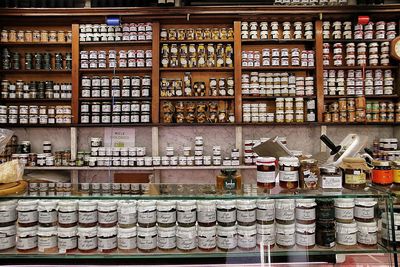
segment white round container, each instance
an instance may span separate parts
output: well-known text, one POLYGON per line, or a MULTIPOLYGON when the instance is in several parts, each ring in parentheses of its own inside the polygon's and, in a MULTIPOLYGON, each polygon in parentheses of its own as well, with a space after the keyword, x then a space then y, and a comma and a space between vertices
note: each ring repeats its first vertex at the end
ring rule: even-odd
POLYGON ((236 248, 237 246, 237 231, 236 226, 224 227, 218 224, 217 229, 217 246, 219 249, 226 250, 231 250, 236 248))
POLYGON ((170 250, 176 248, 176 226, 171 226, 173 227, 158 227, 158 233, 157 240, 158 248, 164 250, 170 250))
POLYGON ((157 229, 155 226, 150 228, 137 227, 137 245, 138 249, 145 251, 149 251, 153 250, 157 248, 157 229))
POLYGON ((118 249, 123 251, 127 251, 127 252, 131 250, 136 249, 137 245, 137 231, 136 227, 127 228, 123 228, 119 227, 117 231, 117 237, 118 249))
POLYGON ((137 222, 137 201, 135 200, 120 200, 122 201, 118 201, 118 206, 117 210, 118 214, 118 223, 121 228, 129 228, 135 226, 137 222))
POLYGON ((196 227, 184 227, 178 226, 177 229, 176 233, 177 239, 177 248, 181 250, 187 251, 195 249, 197 246, 197 234, 196 227))
POLYGON ((87 227, 89 228, 82 227, 78 227, 78 233, 77 231, 78 237, 78 249, 82 251, 91 251, 97 249, 98 242, 97 235, 97 227, 87 227))
POLYGON ((216 240, 217 227, 216 226, 206 227, 198 226, 197 230, 198 242, 198 247, 201 249, 206 250, 210 250, 215 249, 217 245, 216 240))
POLYGON ((267 224, 261 225, 263 224, 258 224, 256 225, 257 233, 257 245, 266 247, 270 246, 274 246, 276 237, 275 228, 275 224, 267 224))
POLYGON ((66 253, 70 250, 72 250, 76 249, 78 245, 77 228, 78 227, 67 227, 69 228, 58 227, 58 243, 59 253, 66 253))
POLYGON ((116 249, 117 247, 117 227, 98 227, 97 231, 99 232, 97 233, 98 239, 98 248, 100 252, 110 252, 116 249))
POLYGON ((193 226, 196 222, 196 210, 197 206, 196 204, 196 200, 180 200, 178 201, 177 202, 177 221, 179 225, 184 226, 193 226))
POLYGON ((60 226, 65 227, 70 227, 77 224, 78 220, 77 206, 78 202, 75 200, 60 200, 58 203, 58 222, 60 226))
POLYGON ((168 225, 175 224, 176 222, 176 201, 174 200, 164 200, 162 201, 157 201, 157 222, 160 226, 164 227, 168 227, 168 225))
POLYGON ((57 249, 58 244, 58 240, 57 236, 58 232, 57 231, 57 227, 39 227, 37 232, 38 238, 38 251, 40 252, 44 252, 47 250, 53 249, 57 249))
POLYGON ((22 225, 36 223, 38 222, 38 214, 37 210, 38 204, 38 200, 19 200, 18 203, 16 210, 18 211, 18 221, 19 225, 22 225))
POLYGON ((215 225, 217 219, 216 214, 216 202, 212 200, 201 200, 197 201, 197 220, 199 224, 199 225, 203 226, 204 225, 215 225))
POLYGON ((251 249, 256 247, 257 243, 257 232, 256 225, 248 226, 244 226, 238 225, 237 228, 237 237, 238 247, 244 249, 251 249))
POLYGON ((138 212, 138 221, 139 225, 153 225, 155 224, 157 219, 156 206, 156 201, 152 200, 141 200, 137 202, 138 212))
POLYGON ((349 246, 356 245, 357 243, 357 231, 358 231, 356 222, 351 222, 353 223, 337 223, 336 228, 336 240, 338 244, 349 246))
POLYGON ((295 239, 295 223, 286 225, 277 223, 276 226, 276 244, 281 247, 289 248, 294 246, 296 242, 295 239))
POLYGON ((262 199, 264 200, 259 199, 256 203, 257 208, 256 213, 256 219, 258 223, 262 222, 264 223, 269 222, 273 222, 275 218, 275 200, 273 199, 262 199))

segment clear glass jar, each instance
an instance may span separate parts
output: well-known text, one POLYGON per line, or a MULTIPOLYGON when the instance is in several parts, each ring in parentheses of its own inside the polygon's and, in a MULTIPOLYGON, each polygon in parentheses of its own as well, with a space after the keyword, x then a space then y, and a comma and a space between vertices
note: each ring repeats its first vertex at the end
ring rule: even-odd
POLYGON ((103 228, 116 226, 118 220, 117 205, 117 201, 115 200, 101 200, 103 201, 98 201, 98 223, 99 227, 103 227, 103 228))
POLYGON ((296 222, 302 224, 311 224, 315 223, 316 219, 316 211, 315 206, 316 208, 316 203, 314 199, 296 199, 296 211, 295 209, 296 217, 296 222))
POLYGON ((16 210, 18 211, 18 225, 21 227, 30 227, 34 226, 38 224, 38 213, 37 209, 38 205, 38 200, 19 200, 18 203, 16 210))
POLYGON ((97 225, 98 218, 97 209, 97 201, 91 200, 81 200, 79 201, 78 210, 78 218, 79 226, 84 227, 93 227, 97 225))
POLYGON ((60 200, 58 203, 58 223, 59 227, 63 227, 67 228, 77 226, 78 221, 77 202, 76 200, 60 200))
POLYGON ((176 225, 176 201, 172 200, 165 200, 161 201, 157 201, 157 224, 161 227, 171 227, 176 225))
POLYGON ((295 200, 293 199, 278 199, 276 200, 275 201, 275 219, 277 223, 282 224, 294 224, 295 220, 295 200))
POLYGON ((54 253, 58 252, 58 248, 57 227, 53 226, 54 227, 39 227, 38 230, 37 234, 38 238, 38 250, 39 252, 48 253, 54 253))
POLYGON ((276 235, 275 228, 275 224, 273 223, 271 224, 258 224, 256 225, 257 233, 257 245, 261 247, 262 246, 266 247, 267 249, 268 245, 270 248, 274 247, 275 243, 276 235))
POLYGON ((257 244, 257 232, 256 225, 246 226, 238 225, 237 228, 237 239, 238 247, 243 250, 250 250, 255 248, 257 244))
POLYGON ((320 171, 318 165, 318 161, 314 159, 306 159, 301 161, 300 174, 299 180, 300 184, 300 188, 305 189, 317 189, 319 185, 320 181, 320 171))
POLYGON ((276 243, 279 247, 287 249, 290 248, 294 247, 295 243, 296 243, 295 238, 295 224, 284 224, 276 223, 276 243))
POLYGON ((361 222, 357 221, 357 230, 358 228, 357 236, 357 240, 358 244, 364 246, 368 247, 372 247, 376 246, 378 242, 378 238, 377 234, 378 228, 376 221, 368 222, 361 222))
POLYGON ((309 249, 313 248, 315 245, 315 233, 316 225, 315 223, 307 224, 296 223, 296 242, 297 246, 309 249))
POLYGON ((248 226, 255 225, 256 221, 256 201, 254 200, 245 200, 241 199, 243 200, 238 200, 236 201, 237 209, 237 223, 240 225, 244 226, 248 226))
POLYGON ((14 225, 17 219, 17 209, 16 211, 17 205, 17 200, 10 200, 6 201, 1 201, 0 204, 0 227, 3 227, 10 226, 14 225))
POLYGON ((15 247, 16 245, 16 237, 17 229, 15 224, 13 225, 6 226, 4 227, 0 227, 0 251, 4 251, 15 247))
POLYGON ((176 248, 176 226, 171 226, 173 227, 158 227, 158 233, 157 240, 158 248, 162 250, 171 250, 176 248))
POLYGON ((256 203, 257 208, 256 213, 256 218, 257 224, 262 224, 260 225, 267 224, 273 224, 275 220, 275 200, 273 199, 262 199, 264 200, 259 199, 256 203))
POLYGON ((358 231, 356 222, 348 223, 339 223, 339 221, 336 225, 336 237, 337 243, 342 245, 349 246, 353 246, 357 244, 357 231, 358 231))
POLYGON ((78 248, 80 252, 87 253, 91 253, 96 251, 98 246, 97 227, 78 227, 78 248))
POLYGON ((355 206, 354 199, 350 198, 337 198, 339 199, 335 199, 335 218, 337 222, 344 223, 352 223, 354 219, 354 208, 355 206))
POLYGON ((369 168, 366 163, 365 159, 361 158, 344 158, 342 163, 340 167, 342 168, 343 172, 343 187, 347 189, 354 190, 360 190, 366 187, 367 176, 369 175, 369 168))
POLYGON ((275 161, 276 163, 276 158, 272 157, 258 157, 256 161, 257 169, 257 185, 262 188, 267 189, 271 189, 275 187, 276 170, 275 161))
POLYGON ((146 252, 150 252, 154 251, 157 247, 157 229, 154 225, 153 227, 145 228, 141 227, 137 227, 137 246, 140 251, 146 252))
POLYGON ((58 201, 54 200, 39 200, 38 205, 38 218, 39 226, 46 227, 56 226, 57 224, 58 218, 57 207, 58 201))
POLYGON ((136 226, 137 220, 137 201, 135 200, 120 200, 122 201, 118 201, 118 210, 117 208, 118 214, 118 224, 120 228, 131 228, 135 226, 136 226))
POLYGON ((198 248, 202 250, 209 251, 210 251, 215 249, 217 245, 216 240, 217 227, 215 226, 206 227, 198 226, 197 228, 198 244, 198 248))
POLYGON ((123 228, 119 227, 117 236, 118 240, 118 248, 120 252, 128 253, 133 252, 135 252, 137 247, 137 228, 135 227, 127 228, 123 228))
POLYGON ((76 250, 78 246, 77 227, 70 227, 68 228, 58 227, 58 247, 59 253, 68 253, 72 252, 76 250))
POLYGON ((232 226, 226 227, 219 225, 217 227, 217 247, 221 250, 226 251, 230 251, 236 248, 237 246, 237 231, 236 226, 232 226))
POLYGON ((195 226, 196 222, 196 215, 197 211, 196 207, 196 200, 179 200, 181 201, 177 201, 177 221, 179 226, 186 227, 190 227, 195 226))
POLYGON ((197 201, 197 219, 199 226, 207 227, 216 225, 217 218, 216 213, 216 202, 213 200, 199 200, 201 201, 197 201))
POLYGON ((117 227, 113 226, 115 227, 99 227, 97 228, 98 246, 98 250, 103 253, 111 253, 117 249, 117 227))
POLYGON ((217 203, 217 218, 218 224, 225 227, 232 226, 236 224, 236 201, 234 200, 218 200, 217 203))
POLYGON ((138 223, 140 227, 144 227, 151 228, 155 226, 156 224, 157 218, 156 205, 156 201, 152 200, 140 200, 137 205, 138 209, 138 223))
POLYGON ((300 163, 297 157, 280 157, 279 160, 279 186, 285 189, 294 189, 298 188, 299 182, 299 171, 300 163))
POLYGON ((356 200, 355 198, 354 216, 355 220, 359 222, 373 222, 375 219, 375 210, 377 206, 377 202, 375 199, 365 198, 357 198, 356 200))
POLYGON ((18 252, 26 252, 24 253, 32 252, 36 250, 38 245, 38 239, 37 235, 38 227, 36 226, 33 226, 29 227, 19 227, 17 230, 16 248, 18 252))
POLYGON ((177 248, 180 250, 185 251, 189 251, 193 250, 198 247, 197 246, 197 234, 196 227, 184 227, 178 226, 176 232, 176 240, 177 248))

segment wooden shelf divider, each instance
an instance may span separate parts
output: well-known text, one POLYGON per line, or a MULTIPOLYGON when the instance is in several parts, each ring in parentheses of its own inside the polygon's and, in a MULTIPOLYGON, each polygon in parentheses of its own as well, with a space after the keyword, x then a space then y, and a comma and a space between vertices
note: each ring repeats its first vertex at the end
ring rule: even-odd
POLYGON ((152 94, 151 113, 151 119, 152 123, 160 123, 160 111, 159 113, 160 107, 160 22, 153 22, 152 26, 153 28, 152 52, 152 91, 151 96, 152 94))
POLYGON ((234 74, 235 96, 235 123, 242 123, 242 87, 241 83, 242 79, 242 51, 241 28, 241 21, 234 21, 234 41, 235 39, 234 46, 234 74))
POLYGON ((72 24, 72 104, 72 123, 78 123, 80 118, 79 107, 80 85, 80 75, 79 71, 80 65, 80 58, 79 35, 79 24, 72 24))
POLYGON ((322 21, 318 19, 315 23, 315 33, 316 37, 315 42, 315 67, 316 65, 315 77, 316 81, 315 82, 316 86, 317 102, 316 104, 317 108, 317 121, 322 123, 323 119, 324 102, 323 73, 323 62, 322 58, 323 50, 322 21))

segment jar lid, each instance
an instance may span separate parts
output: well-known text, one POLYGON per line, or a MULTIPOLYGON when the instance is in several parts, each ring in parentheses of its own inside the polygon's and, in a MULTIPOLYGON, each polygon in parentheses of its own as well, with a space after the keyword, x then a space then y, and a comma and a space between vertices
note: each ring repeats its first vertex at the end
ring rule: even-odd
POLYGON ((236 207, 236 200, 217 200, 217 208, 226 209, 231 209, 236 207))
POLYGON ((354 199, 352 198, 337 198, 339 199, 335 199, 335 206, 341 208, 353 208, 355 204, 354 199))
POLYGON ((91 227, 87 228, 83 227, 78 227, 77 235, 83 237, 92 237, 97 236, 97 227, 91 227))
POLYGON ((0 228, 0 235, 5 235, 3 234, 10 236, 15 235, 17 231, 17 229, 16 225, 9 225, 11 226, 1 227, 0 228))
POLYGON ((37 234, 38 228, 37 226, 34 226, 30 227, 18 227, 17 231, 17 235, 21 237, 34 236, 38 235, 37 234))
POLYGON ((315 207, 317 205, 315 201, 315 199, 297 199, 296 202, 296 207, 307 207, 307 208, 311 207, 315 207))
POLYGON ((258 199, 256 203, 257 208, 262 209, 274 209, 275 205, 275 200, 273 199, 258 199))
POLYGON ((237 209, 242 210, 255 209, 256 207, 256 200, 240 199, 239 199, 236 201, 237 209))
POLYGON ((357 223, 355 222, 351 222, 353 223, 337 223, 336 226, 336 232, 340 234, 352 234, 356 233, 358 229, 357 228, 357 223))
POLYGON ((170 211, 172 209, 176 209, 176 201, 174 200, 161 200, 163 201, 158 201, 156 202, 157 210, 162 211, 170 211))
POLYGON ((283 234, 294 234, 295 232, 295 224, 286 224, 288 225, 276 223, 276 233, 283 234))
POLYGON ((40 200, 38 203, 38 211, 51 211, 56 209, 58 201, 56 200, 40 200))
POLYGON ((180 200, 175 203, 177 203, 177 207, 182 207, 182 206, 192 209, 192 207, 196 208, 196 200, 180 200))
POLYGON ((343 159, 343 162, 348 163, 365 163, 365 159, 361 158, 353 157, 347 157, 343 159))
POLYGON ((328 174, 334 174, 338 172, 338 168, 333 165, 325 165, 320 167, 320 171, 328 174))
POLYGON ((41 236, 45 236, 49 237, 50 236, 57 235, 57 227, 39 227, 38 230, 37 234, 41 236))
POLYGON ((359 232, 369 233, 373 233, 378 231, 377 221, 369 222, 361 222, 357 221, 357 227, 359 232))
POLYGON ((158 236, 161 237, 174 237, 176 234, 176 226, 166 227, 159 227, 158 225, 158 236))
POLYGON ((217 231, 218 235, 223 236, 233 236, 237 234, 237 228, 235 224, 235 226, 225 227, 218 225, 217 227, 217 231))
POLYGON ((248 226, 244 226, 238 225, 237 228, 237 233, 243 235, 255 235, 257 232, 256 225, 248 226))
POLYGON ((176 230, 176 235, 177 237, 188 238, 195 238, 197 235, 196 226, 188 227, 186 227, 178 226, 176 230))
POLYGON ((99 227, 97 228, 98 234, 97 232, 98 237, 109 237, 116 236, 117 234, 117 227, 99 227))
POLYGON ((117 232, 118 237, 127 238, 131 238, 136 236, 137 234, 137 229, 134 225, 134 227, 128 228, 124 228, 118 227, 117 232))
POLYGON ((157 235, 157 230, 156 226, 149 228, 137 227, 137 235, 140 236, 144 236, 144 237, 148 236, 152 236, 157 235))
POLYGON ((136 208, 137 202, 136 200, 122 200, 118 201, 118 209, 117 207, 118 212, 130 214, 130 213, 134 213, 136 212, 136 208))
POLYGON ((78 201, 76 200, 59 200, 58 205, 58 210, 64 212, 69 212, 76 211, 77 209, 77 205, 78 201))
POLYGON ((61 237, 73 237, 77 235, 77 227, 70 227, 66 228, 62 227, 58 227, 58 236, 61 237))
POLYGON ((198 208, 200 206, 206 206, 210 208, 211 209, 215 209, 216 203, 216 201, 214 200, 198 200, 197 203, 198 208))
POLYGON ((156 209, 156 201, 154 200, 139 200, 137 203, 138 211, 141 212, 152 211, 156 209))
POLYGON ((364 206, 369 206, 367 207, 373 206, 377 204, 377 201, 375 199, 371 198, 356 198, 354 202, 355 202, 355 205, 364 206))
POLYGON ((389 161, 385 161, 373 160, 372 164, 374 165, 372 166, 386 167, 390 166, 390 162, 389 161))
POLYGON ((257 157, 256 163, 257 165, 266 164, 270 164, 274 165, 276 160, 276 158, 274 157, 257 157))
POLYGON ((296 230, 296 232, 305 233, 315 233, 316 225, 315 223, 309 224, 303 224, 297 223, 295 224, 296 230))
POLYGON ((93 211, 97 209, 97 201, 93 200, 82 200, 78 202, 78 210, 81 211, 93 211))
POLYGON ((16 209, 18 211, 26 211, 35 210, 37 209, 38 201, 39 200, 18 200, 18 205, 16 209))
POLYGON ((280 165, 284 165, 298 167, 299 165, 299 159, 295 157, 279 157, 279 163, 280 165))
POLYGON ((261 234, 267 234, 274 235, 275 233, 275 224, 273 223, 271 224, 256 224, 257 232, 261 234))
POLYGON ((0 204, 0 211, 5 211, 12 210, 16 209, 17 203, 18 203, 17 200, 10 200, 6 201, 1 201, 0 204))
POLYGON ((277 199, 275 202, 275 208, 278 209, 294 209, 295 207, 295 200, 293 199, 277 199))
POLYGON ((216 235, 217 230, 217 226, 213 225, 215 226, 206 227, 200 226, 199 225, 197 229, 198 231, 198 236, 205 236, 214 235, 212 236, 216 235))

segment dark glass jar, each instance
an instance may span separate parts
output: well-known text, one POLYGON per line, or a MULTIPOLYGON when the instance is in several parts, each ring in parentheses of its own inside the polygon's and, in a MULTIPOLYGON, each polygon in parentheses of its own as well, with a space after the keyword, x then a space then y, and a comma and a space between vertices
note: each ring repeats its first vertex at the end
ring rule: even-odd
POLYGON ((316 218, 320 221, 325 220, 329 221, 333 221, 335 219, 335 215, 334 200, 332 199, 316 199, 317 206, 316 209, 316 218))
POLYGON ((321 247, 330 248, 331 248, 335 246, 335 224, 334 220, 329 220, 325 221, 317 221, 316 228, 316 244, 321 247))

